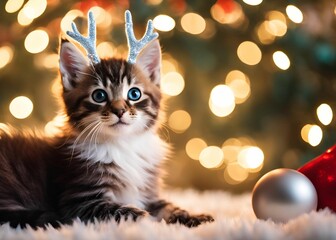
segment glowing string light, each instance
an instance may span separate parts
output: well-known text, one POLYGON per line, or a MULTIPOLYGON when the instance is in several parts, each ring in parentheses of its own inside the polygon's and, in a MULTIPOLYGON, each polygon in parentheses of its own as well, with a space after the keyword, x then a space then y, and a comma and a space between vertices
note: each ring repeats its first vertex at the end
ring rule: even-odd
POLYGON ((5 11, 9 13, 13 13, 19 10, 22 6, 24 2, 24 0, 8 0, 5 6, 5 11))
POLYGON ((237 50, 237 54, 240 60, 244 63, 248 65, 254 65, 258 64, 261 60, 262 56, 262 53, 258 46, 254 43, 249 41, 244 41, 246 42, 243 42, 239 45, 237 50))
POLYGON ((167 32, 173 30, 175 26, 175 20, 171 17, 167 15, 157 15, 153 20, 153 22, 154 28, 160 31, 167 32))
POLYGON ((192 159, 197 160, 199 160, 200 153, 203 152, 201 151, 207 147, 207 146, 206 142, 203 139, 199 138, 191 138, 187 143, 185 148, 186 150, 187 155, 192 159))
POLYGON ((42 30, 34 30, 27 35, 24 42, 24 45, 27 51, 34 54, 37 53, 42 52, 48 46, 49 42, 49 37, 46 31, 42 30))
POLYGON ((256 6, 261 4, 263 0, 243 0, 243 2, 247 4, 252 6, 256 6))
POLYGON ((307 124, 301 129, 301 136, 304 141, 315 147, 315 146, 319 145, 322 140, 323 136, 323 134, 322 130, 319 126, 315 125, 307 124))
POLYGON ((300 9, 293 5, 288 5, 286 8, 286 13, 290 20, 294 22, 295 23, 302 23, 303 19, 303 14, 300 9))
POLYGON ((188 112, 187 112, 183 110, 176 110, 178 111, 174 111, 170 116, 168 120, 168 124, 171 128, 171 129, 177 133, 182 133, 188 129, 190 127, 191 123, 191 118, 188 112))
POLYGON ((32 113, 33 109, 33 105, 32 101, 28 98, 24 96, 20 96, 15 98, 11 101, 11 102, 9 106, 10 113, 16 118, 19 119, 24 119, 26 118, 32 113))
POLYGON ((180 94, 183 90, 185 85, 184 79, 183 79, 182 75, 177 72, 169 72, 163 76, 161 83, 161 89, 163 92, 164 93, 170 96, 176 96, 180 94))
POLYGON ((205 30, 206 26, 206 22, 204 18, 198 14, 194 13, 186 13, 181 19, 181 25, 183 29, 187 32, 191 34, 200 34, 205 30))
POLYGON ((202 151, 200 154, 199 160, 202 166, 203 166, 206 168, 216 168, 220 167, 224 160, 224 156, 223 152, 219 147, 213 146, 209 146, 202 150, 202 151))
POLYGON ((264 155, 263 151, 259 148, 258 147, 250 146, 251 147, 247 147, 241 150, 238 156, 238 163, 243 167, 247 169, 255 169, 259 168, 263 163, 264 161, 264 155))
POLYGON ((209 100, 209 107, 213 114, 219 117, 223 117, 227 116, 232 113, 235 107, 235 97, 233 91, 228 86, 224 85, 217 85, 212 89, 209 100))
POLYGON ((333 118, 333 112, 331 108, 328 104, 324 103, 318 107, 316 111, 318 118, 323 125, 329 125, 331 122, 333 118))
POLYGON ((7 46, 2 46, 4 47, 0 47, 0 60, 1 58, 0 64, 0 68, 2 68, 8 64, 9 63, 10 63, 13 57, 13 49, 11 47, 7 46))
POLYGON ((280 51, 277 51, 273 53, 273 60, 276 66, 281 69, 283 70, 287 70, 290 66, 290 61, 288 57, 284 52, 280 51))

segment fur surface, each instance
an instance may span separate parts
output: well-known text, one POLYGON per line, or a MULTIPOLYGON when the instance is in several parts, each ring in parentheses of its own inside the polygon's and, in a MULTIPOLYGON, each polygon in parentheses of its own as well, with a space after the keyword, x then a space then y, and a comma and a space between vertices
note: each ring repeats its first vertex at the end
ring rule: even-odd
POLYGON ((64 226, 57 230, 50 226, 47 230, 20 229, 22 228, 13 229, 6 225, 0 226, 0 239, 31 240, 45 239, 64 240, 76 239, 89 240, 94 239, 98 240, 103 239, 118 239, 122 240, 127 239, 159 239, 163 240, 182 239, 188 239, 199 240, 204 239, 247 240, 251 239, 262 240, 295 240, 336 239, 336 215, 328 210, 324 210, 302 215, 284 224, 277 224, 271 221, 264 221, 256 219, 251 206, 251 194, 236 195, 232 195, 228 193, 219 191, 210 191, 202 193, 192 190, 188 190, 180 191, 177 190, 164 192, 164 197, 168 200, 174 202, 185 209, 196 213, 205 212, 211 213, 214 217, 216 222, 202 225, 196 228, 189 229, 179 224, 166 224, 164 221, 160 222, 153 221, 150 217, 145 217, 137 222, 127 221, 128 222, 121 221, 118 226, 114 221, 86 225, 82 222, 76 221, 73 226, 64 226))

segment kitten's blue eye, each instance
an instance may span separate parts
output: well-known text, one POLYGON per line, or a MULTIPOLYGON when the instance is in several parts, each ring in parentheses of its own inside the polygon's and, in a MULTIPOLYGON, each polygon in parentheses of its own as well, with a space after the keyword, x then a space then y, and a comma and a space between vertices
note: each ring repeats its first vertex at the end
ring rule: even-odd
POLYGON ((95 90, 92 94, 92 98, 95 102, 100 103, 107 101, 107 94, 104 90, 100 89, 95 90))
POLYGON ((128 95, 127 96, 129 100, 136 101, 140 99, 141 97, 141 92, 139 88, 133 87, 135 88, 131 88, 128 92, 128 95))

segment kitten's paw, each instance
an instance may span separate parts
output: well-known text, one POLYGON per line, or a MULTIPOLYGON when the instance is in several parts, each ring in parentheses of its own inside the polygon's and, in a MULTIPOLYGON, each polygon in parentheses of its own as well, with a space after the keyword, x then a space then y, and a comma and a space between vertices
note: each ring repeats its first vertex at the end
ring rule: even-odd
POLYGON ((148 212, 134 207, 128 207, 124 206, 126 207, 119 207, 114 213, 114 217, 115 221, 119 223, 123 218, 126 221, 131 218, 134 222, 135 221, 138 219, 148 215, 148 212))
POLYGON ((184 225, 188 227, 196 227, 201 224, 204 223, 209 222, 213 222, 214 220, 212 216, 204 214, 196 215, 190 215, 187 211, 179 209, 176 209, 171 215, 168 220, 168 223, 179 223, 184 225))

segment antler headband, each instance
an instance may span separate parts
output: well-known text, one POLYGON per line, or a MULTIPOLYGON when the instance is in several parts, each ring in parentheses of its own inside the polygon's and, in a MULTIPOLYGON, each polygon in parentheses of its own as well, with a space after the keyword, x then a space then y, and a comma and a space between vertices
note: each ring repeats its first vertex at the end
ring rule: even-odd
MULTIPOLYGON (((139 40, 136 39, 134 33, 133 29, 133 25, 131 13, 128 9, 125 12, 125 28, 127 40, 129 51, 127 60, 130 64, 134 64, 138 55, 145 46, 150 42, 158 37, 158 33, 152 31, 154 30, 152 19, 147 22, 146 32, 143 37, 139 40)), ((96 25, 93 14, 90 10, 88 13, 88 36, 86 37, 80 34, 75 24, 76 23, 72 23, 72 32, 68 31, 66 32, 69 36, 75 40, 83 46, 87 53, 88 57, 92 63, 96 64, 100 62, 100 60, 96 51, 96 25)))

